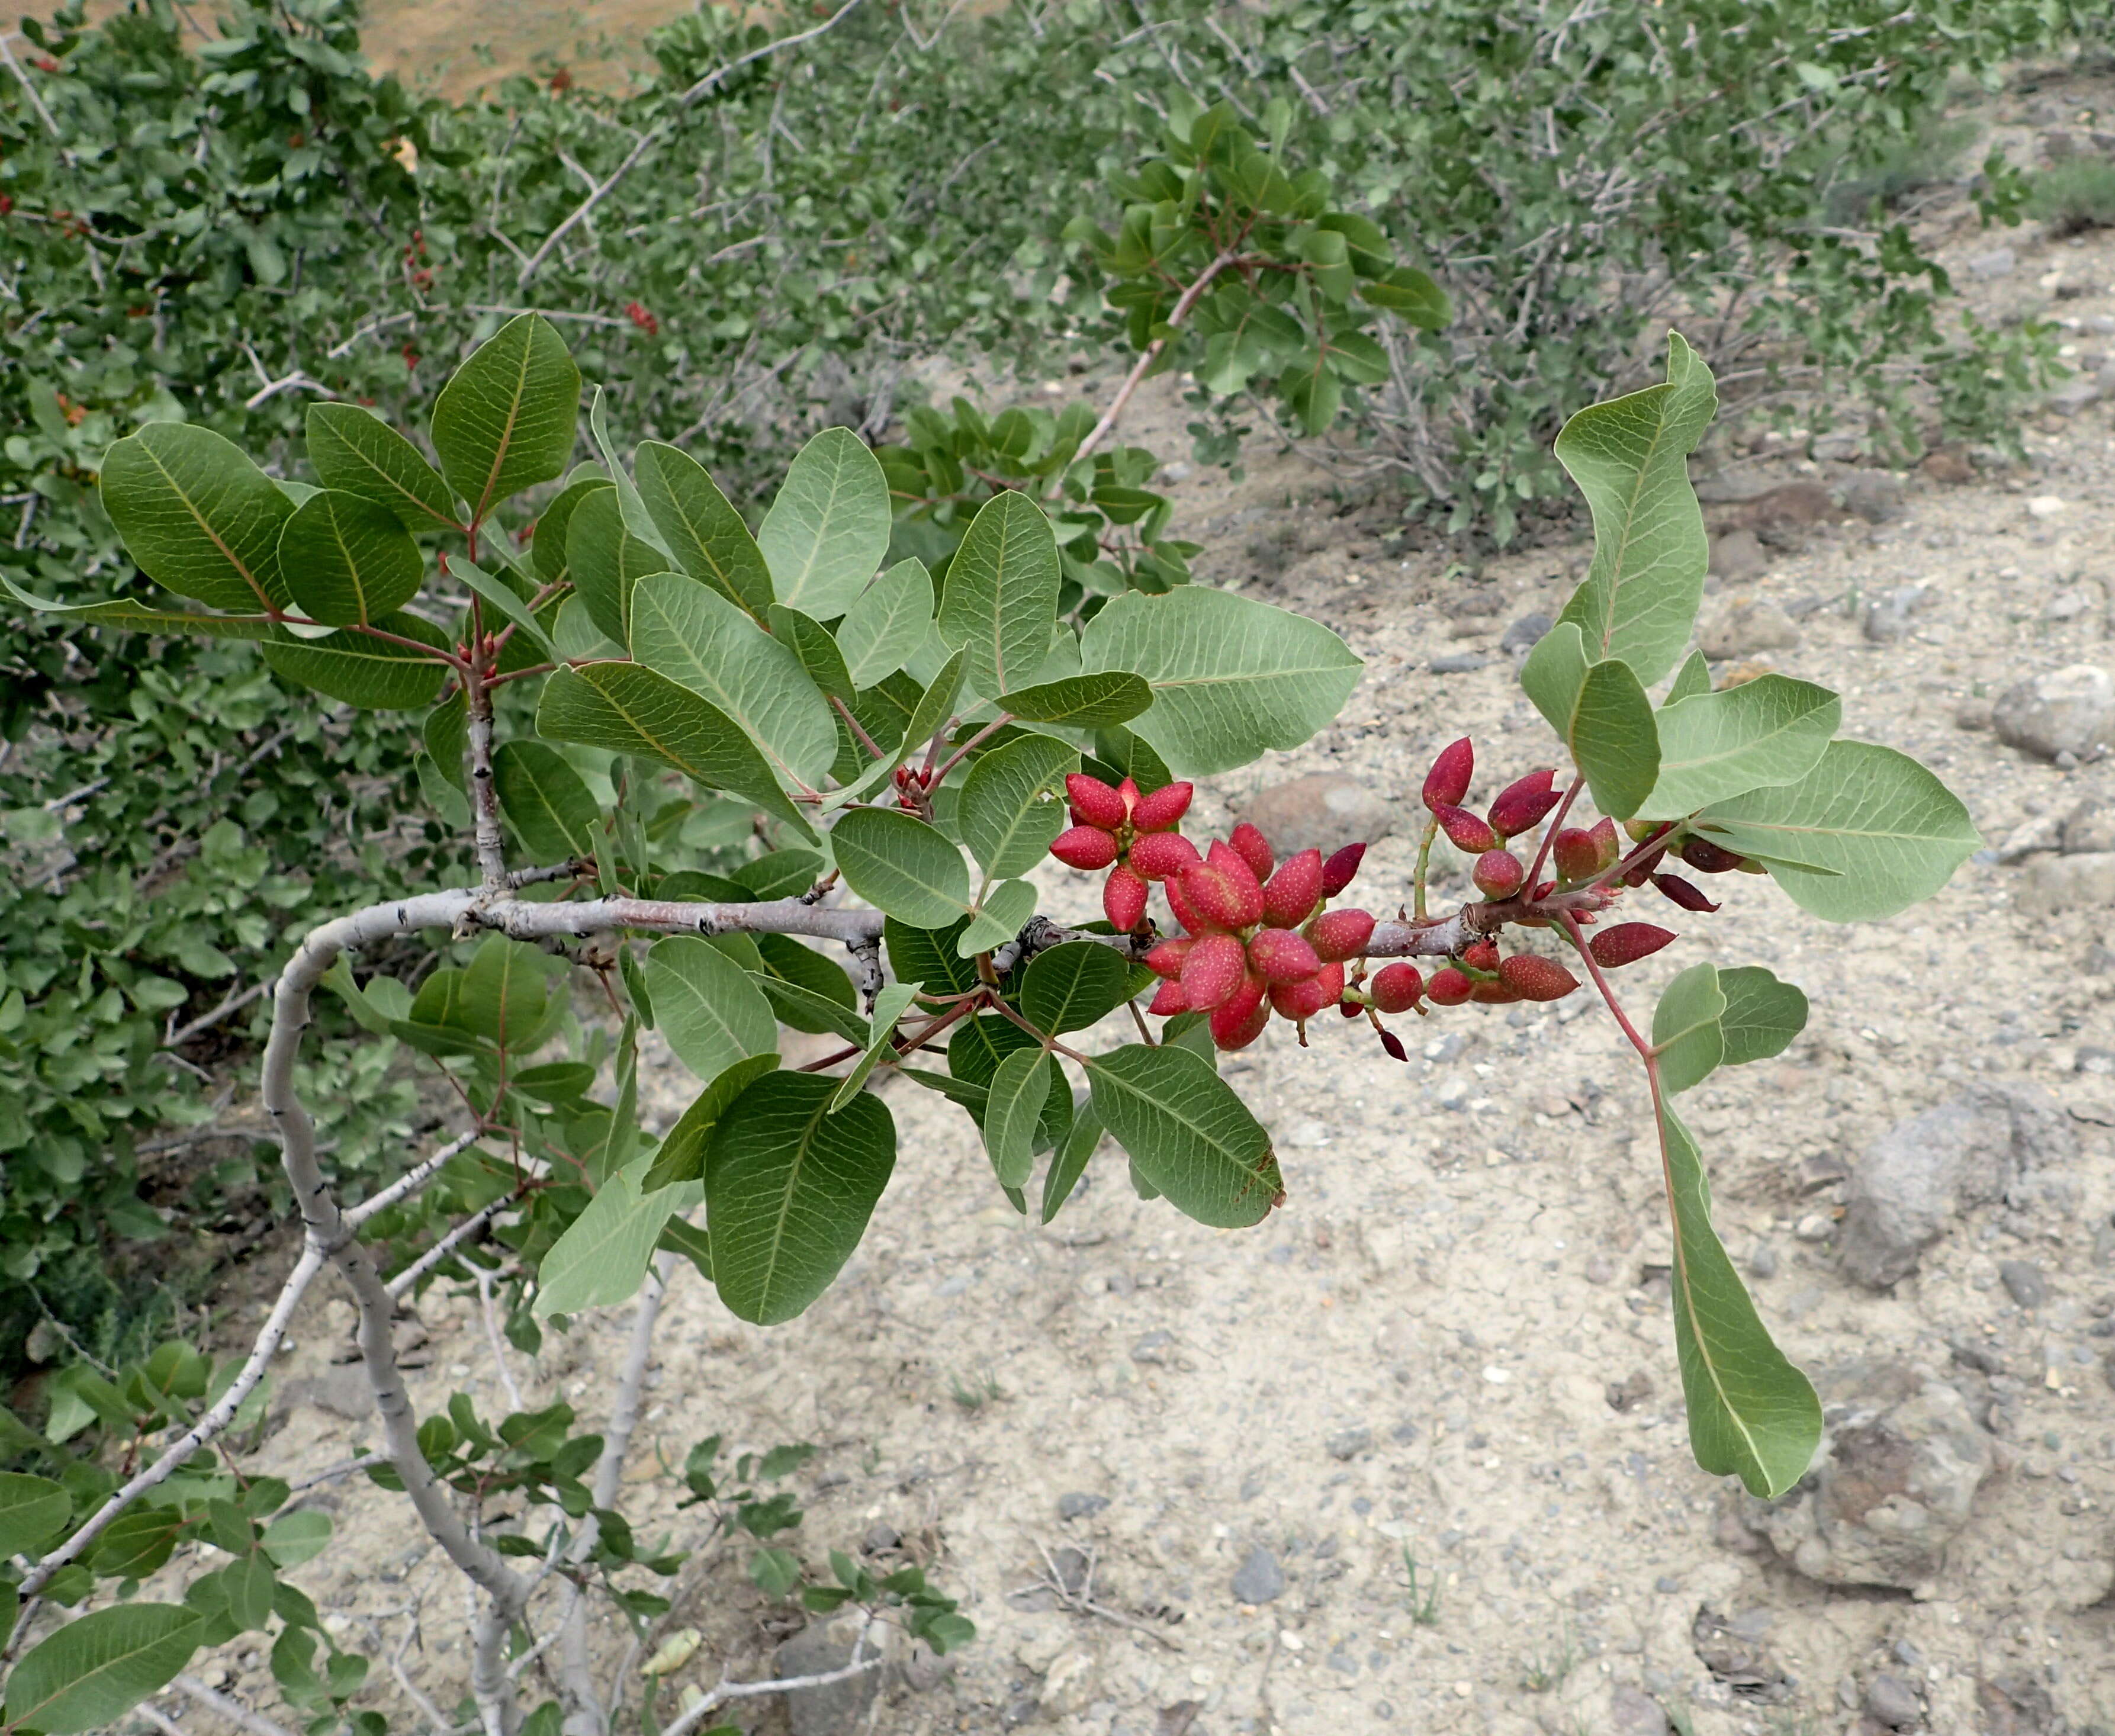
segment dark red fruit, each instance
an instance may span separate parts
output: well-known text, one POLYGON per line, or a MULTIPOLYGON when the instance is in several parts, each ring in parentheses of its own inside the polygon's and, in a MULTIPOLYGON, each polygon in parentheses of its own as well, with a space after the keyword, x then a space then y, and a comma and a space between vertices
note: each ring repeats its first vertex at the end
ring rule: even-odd
POLYGON ((1391 1031, 1383 1030, 1379 1032, 1379 1040, 1385 1052, 1392 1058, 1399 1062, 1406 1063, 1409 1059, 1408 1051, 1399 1037, 1391 1031))
POLYGON ((1590 829, 1588 835, 1594 841, 1598 859, 1595 872, 1604 870, 1616 862, 1620 853, 1620 843, 1614 822, 1604 817, 1590 829))
POLYGON ((1111 870, 1103 887, 1104 915, 1119 933, 1131 933, 1137 929, 1145 918, 1149 889, 1146 880, 1129 866, 1119 864, 1111 870))
POLYGON ((1709 900, 1692 884, 1672 873, 1661 872, 1651 875, 1653 884, 1669 899, 1685 910, 1701 913, 1714 913, 1721 908, 1720 904, 1709 900))
POLYGON ((1115 863, 1118 852, 1116 838, 1110 832, 1093 825, 1080 824, 1065 831, 1050 845, 1050 853, 1066 865, 1083 870, 1096 870, 1115 863))
POLYGON ((1498 847, 1500 841, 1498 834, 1486 821, 1467 810, 1444 805, 1434 810, 1443 831, 1458 850, 1475 856, 1498 847))
POLYGON ((1469 999, 1472 985, 1470 980, 1461 971, 1450 966, 1443 968, 1434 973, 1426 985, 1427 998, 1442 1007, 1458 1005, 1469 999))
POLYGON ((1085 773, 1069 774, 1066 780, 1067 794, 1074 814, 1080 822, 1113 833, 1130 818, 1126 803, 1117 791, 1098 778, 1085 773))
POLYGON ((1154 1016, 1170 1017, 1191 1009, 1186 993, 1179 982, 1167 981, 1161 984, 1147 1011, 1154 1016))
POLYGON ((1190 903, 1183 890, 1183 875, 1170 876, 1163 884, 1163 890, 1172 915, 1186 930, 1195 936, 1215 930, 1218 926, 1209 921, 1190 903))
POLYGON ((1244 1048, 1255 1040, 1268 1023, 1272 1011, 1261 979, 1251 977, 1242 982, 1233 994, 1212 1013, 1208 1026, 1215 1045, 1223 1050, 1231 1051, 1244 1048))
POLYGON ((1700 871, 1714 874, 1732 871, 1743 865, 1744 858, 1706 839, 1692 837, 1683 843, 1678 852, 1685 861, 1700 871))
POLYGON ((1126 859, 1133 869, 1149 881, 1162 881, 1180 874, 1201 859, 1193 843, 1177 832, 1154 832, 1135 837, 1126 859))
POLYGON ((1321 888, 1322 897, 1333 898, 1344 890, 1356 875, 1367 847, 1364 842, 1347 846, 1330 856, 1324 864, 1321 888))
POLYGON ((1509 838, 1528 831, 1539 824, 1561 800, 1561 794, 1553 788, 1554 772, 1548 769, 1530 774, 1506 788, 1493 802, 1488 811, 1489 822, 1502 838, 1509 838))
POLYGON ((1185 959, 1195 943, 1189 939, 1176 938, 1161 941, 1145 954, 1143 962, 1158 976, 1164 979, 1179 978, 1185 959))
POLYGON ((1263 901, 1260 884, 1246 863, 1226 844, 1213 842, 1204 861, 1186 870, 1181 879, 1186 898, 1195 910, 1207 921, 1229 930, 1246 928, 1261 920, 1263 901))
POLYGON ((1562 964, 1552 959, 1533 953, 1515 953, 1504 959, 1499 967, 1500 982, 1530 1001, 1553 1001, 1569 994, 1580 986, 1578 979, 1562 964))
POLYGON ((1512 852, 1502 848, 1488 851, 1479 856, 1471 872, 1475 885, 1488 899, 1500 900, 1510 898, 1520 890, 1526 877, 1525 865, 1512 852))
POLYGON ((1509 1004, 1516 1003, 1524 998, 1521 992, 1503 981, 1480 981, 1472 983, 1469 998, 1472 1002, 1486 1004, 1509 1004))
POLYGON ((1186 781, 1170 783, 1139 798, 1130 817, 1135 829, 1141 833, 1158 833, 1177 825, 1190 807, 1194 792, 1194 784, 1186 781))
POLYGON ((1198 1010, 1209 1010, 1223 1005, 1241 985, 1248 972, 1246 956, 1240 941, 1230 935, 1219 934, 1201 936, 1191 948, 1183 963, 1181 981, 1190 1006, 1198 1010))
POLYGON ((1423 787, 1424 804, 1436 813, 1443 807, 1457 806, 1466 797, 1474 773, 1474 751, 1471 739, 1464 737, 1443 750, 1434 762, 1423 787))
POLYGON ((1500 963, 1498 942, 1490 937, 1484 937, 1470 944, 1461 953, 1461 962, 1470 968, 1484 971, 1495 971, 1500 963))
POLYGON ((1323 963, 1311 944, 1301 935, 1281 928, 1265 928, 1256 934, 1248 944, 1247 953, 1250 965, 1269 985, 1287 985, 1312 978, 1319 970, 1323 963))
POLYGON ((1411 1010, 1425 991, 1422 974, 1413 964, 1400 962, 1386 966, 1372 980, 1369 988, 1374 1006, 1384 1013, 1400 1013, 1411 1010))
POLYGON ((1613 969, 1651 955, 1677 938, 1673 933, 1647 922, 1625 923, 1591 937, 1587 948, 1595 962, 1605 969, 1613 969))
POLYGON ((1308 925, 1305 932, 1319 958, 1325 961, 1356 958, 1365 950, 1376 924, 1373 914, 1359 909, 1347 907, 1327 911, 1308 925))
POLYGON ((1345 985, 1342 964, 1333 963, 1323 966, 1314 976, 1296 984, 1271 988, 1270 999, 1273 1008, 1283 1017, 1298 1021, 1311 1018, 1328 1007, 1340 1002, 1345 985))
POLYGON ((1298 853, 1278 869, 1264 888, 1264 921, 1274 927, 1291 929, 1299 927, 1314 911, 1323 894, 1324 864, 1319 850, 1310 849, 1298 853))
POLYGON ((1259 883, 1271 876, 1275 860, 1272 847, 1261 832, 1252 824, 1244 821, 1236 826, 1230 838, 1230 846, 1250 868, 1259 883))

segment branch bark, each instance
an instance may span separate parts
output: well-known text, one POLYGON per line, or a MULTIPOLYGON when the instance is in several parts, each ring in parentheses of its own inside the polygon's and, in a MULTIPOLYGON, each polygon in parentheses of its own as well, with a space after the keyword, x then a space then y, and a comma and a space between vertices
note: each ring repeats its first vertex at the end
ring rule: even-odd
POLYGON ((1090 456, 1113 430, 1131 397, 1165 349, 1174 330, 1186 319, 1203 292, 1238 257, 1233 251, 1223 251, 1185 288, 1166 322, 1168 330, 1149 344, 1122 384, 1107 411, 1072 456, 1075 462, 1090 456))

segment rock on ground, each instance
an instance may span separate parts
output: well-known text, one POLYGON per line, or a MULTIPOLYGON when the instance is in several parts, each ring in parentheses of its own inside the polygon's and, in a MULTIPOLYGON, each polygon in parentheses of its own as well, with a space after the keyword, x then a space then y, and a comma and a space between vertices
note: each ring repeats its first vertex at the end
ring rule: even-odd
POLYGON ((2066 753, 2080 759, 2115 742, 2115 679, 2095 664, 2073 664, 2024 680, 2007 691, 1997 701, 1993 714, 1993 726, 2000 739, 2021 751, 2048 760, 2066 753))
POLYGON ((2018 894, 2019 907, 2032 915, 2053 915, 2075 910, 2092 910, 2115 905, 2115 851, 2041 857, 2027 870, 2018 894))
MULTIPOLYGON (((877 1694, 880 1672, 870 1671, 838 1683, 794 1691, 784 1697, 791 1736, 848 1736, 860 1727, 877 1694)), ((817 1624, 780 1643, 775 1652, 776 1674, 781 1679, 821 1674, 844 1667, 851 1659, 855 1639, 839 1632, 837 1624, 817 1624)))
POLYGON ((1922 1251, 1938 1240, 1960 1210, 2001 1201, 2019 1185, 2024 1172, 2037 1164, 2067 1162, 2076 1155, 2076 1139, 2064 1114, 2037 1087, 1983 1086, 1895 1125, 1873 1143, 1854 1164, 1849 1178, 1841 1241, 1842 1271, 1858 1282, 1876 1289, 1891 1286, 1915 1270, 1922 1251))
POLYGON ((1242 816, 1264 834, 1282 860, 1307 848, 1318 848, 1326 855, 1353 843, 1374 843, 1388 835, 1396 823, 1396 806, 1374 791, 1369 782, 1336 774, 1319 773, 1264 788, 1247 805, 1242 816))
POLYGON ((1800 642, 1800 630, 1789 615, 1779 606, 1744 595, 1720 599, 1708 606, 1698 625, 1697 642, 1707 657, 1714 661, 1796 646, 1800 642))

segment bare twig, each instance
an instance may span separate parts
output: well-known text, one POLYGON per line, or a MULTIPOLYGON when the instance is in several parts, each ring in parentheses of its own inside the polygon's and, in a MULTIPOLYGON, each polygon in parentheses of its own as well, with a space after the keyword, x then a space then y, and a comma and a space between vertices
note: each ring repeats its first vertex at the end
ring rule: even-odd
POLYGON ((482 1313, 489 1343, 493 1356, 498 1375, 512 1412, 519 1412, 527 1408, 523 1396, 513 1377, 506 1354, 505 1345, 494 1304, 492 1274, 481 1267, 471 1268, 479 1293, 482 1313))
POLYGON ((420 1631, 419 1610, 415 1606, 410 1612, 403 1637, 389 1657, 389 1667, 397 1682, 417 1710, 428 1720, 434 1736, 448 1736, 455 1725, 415 1683, 403 1665, 404 1656, 420 1631))
POLYGON ((173 1685, 190 1698, 253 1736, 292 1736, 291 1733, 273 1720, 245 1706, 187 1673, 176 1676, 173 1685))
POLYGON ((163 1048, 176 1048, 213 1026, 223 1019, 249 1005, 272 989, 273 979, 268 979, 230 994, 209 1012, 181 1026, 174 1026, 172 1013, 171 1024, 165 1027, 163 1048))
POLYGON ((865 1625, 855 1642, 851 1660, 836 1670, 803 1676, 741 1683, 723 1679, 709 1692, 663 1728, 662 1736, 686 1736, 711 1713, 732 1701, 834 1685, 879 1668, 885 1660, 878 1656, 870 1658, 864 1656, 868 1634, 865 1625))
POLYGON ((1207 287, 1238 257, 1232 250, 1223 250, 1185 288, 1165 323, 1168 329, 1147 346, 1125 379, 1104 414, 1074 453, 1075 461, 1088 457, 1113 430, 1132 394, 1166 348, 1174 329, 1179 327, 1207 287))
POLYGON ((347 1227, 356 1229, 376 1215, 419 1191, 427 1185, 445 1164, 475 1143, 480 1134, 475 1130, 451 1141, 386 1187, 356 1206, 347 1209, 344 1215, 347 1227))
MULTIPOLYGON (((53 139, 62 138, 62 130, 8 45, 13 32, 0 33, 0 56, 24 91, 30 104, 53 139)), ((62 153, 70 167, 74 160, 72 153, 69 150, 62 153)))

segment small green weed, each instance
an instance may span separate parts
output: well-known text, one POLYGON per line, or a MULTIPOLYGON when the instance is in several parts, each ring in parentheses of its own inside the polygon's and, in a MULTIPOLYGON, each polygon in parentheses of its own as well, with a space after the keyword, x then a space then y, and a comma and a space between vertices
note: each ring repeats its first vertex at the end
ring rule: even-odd
POLYGON ((960 1375, 950 1375, 950 1392, 954 1402, 966 1412, 975 1414, 988 1404, 998 1402, 1007 1395, 993 1375, 988 1370, 971 1376, 966 1383, 960 1375))
POLYGON ((2076 158, 2056 163, 2032 178, 2027 208, 2030 214, 2044 221, 2056 235, 2069 235, 2094 228, 2115 227, 2115 163, 2088 158, 2076 158))
POLYGON ((1439 1585, 1435 1568, 1420 1599, 1419 1584, 1419 1564, 1406 1545, 1402 1550, 1408 1576, 1408 1596, 1411 1617, 1415 1626, 1436 1627, 1439 1620, 1439 1585))

